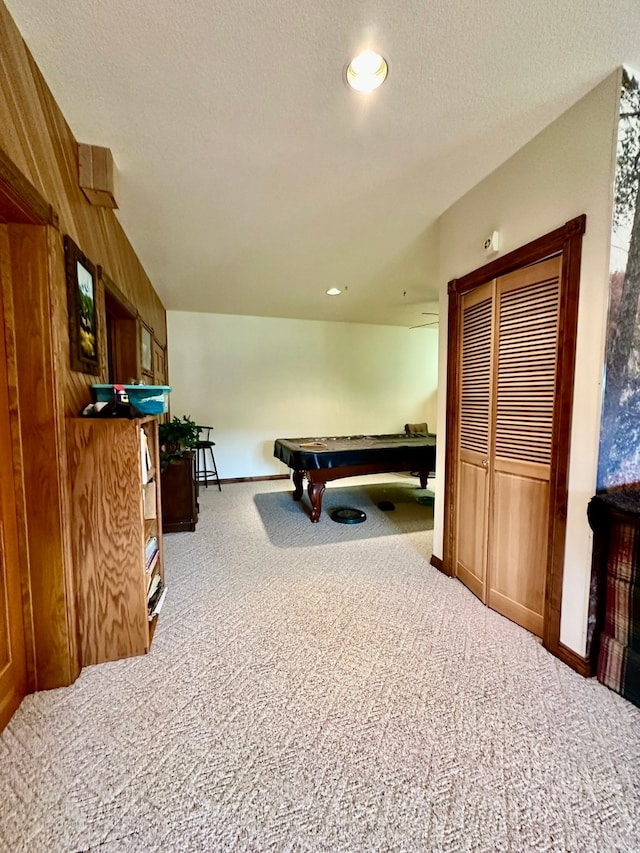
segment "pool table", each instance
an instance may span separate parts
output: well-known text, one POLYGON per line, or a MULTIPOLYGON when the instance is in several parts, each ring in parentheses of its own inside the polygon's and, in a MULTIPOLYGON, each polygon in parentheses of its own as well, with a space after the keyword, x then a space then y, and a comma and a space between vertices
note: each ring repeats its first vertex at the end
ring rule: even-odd
POLYGON ((416 471, 419 475, 421 488, 426 488, 428 476, 435 468, 436 435, 430 434, 417 434, 409 435, 408 434, 366 435, 314 438, 278 438, 274 445, 274 456, 293 470, 294 500, 300 500, 303 493, 303 478, 308 480, 308 493, 311 504, 311 522, 318 522, 321 513, 322 498, 327 482, 336 479, 367 474, 401 471, 416 471))

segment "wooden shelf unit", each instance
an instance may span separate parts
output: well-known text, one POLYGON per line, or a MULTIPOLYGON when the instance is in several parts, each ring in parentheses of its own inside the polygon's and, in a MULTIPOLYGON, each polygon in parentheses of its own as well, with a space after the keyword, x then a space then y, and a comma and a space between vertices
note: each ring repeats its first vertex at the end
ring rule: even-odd
POLYGON ((77 593, 78 617, 82 666, 143 654, 149 650, 158 617, 149 618, 147 596, 153 575, 159 574, 164 585, 164 572, 159 464, 158 425, 155 416, 140 419, 92 418, 69 418, 68 449, 72 488, 72 549, 77 593), (157 537, 158 557, 152 572, 146 572, 146 544, 153 537, 157 537), (148 482, 144 483, 141 444, 141 429, 145 433, 152 464, 147 474, 148 482))

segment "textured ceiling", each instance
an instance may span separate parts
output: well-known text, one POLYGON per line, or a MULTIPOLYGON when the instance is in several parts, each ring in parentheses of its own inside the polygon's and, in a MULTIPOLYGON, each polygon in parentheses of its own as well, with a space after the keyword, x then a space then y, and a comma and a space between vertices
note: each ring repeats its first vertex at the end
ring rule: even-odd
POLYGON ((167 309, 413 325, 438 297, 432 224, 446 208, 622 63, 640 69, 640 5, 637 0, 380 0, 376 2, 288 0, 82 0, 5 0, 78 140, 111 148, 119 171, 119 218, 167 309), (347 61, 364 47, 373 47, 386 56, 391 71, 383 87, 367 97, 350 91, 342 80, 347 61), (333 285, 347 290, 341 297, 329 298, 324 292, 333 285))

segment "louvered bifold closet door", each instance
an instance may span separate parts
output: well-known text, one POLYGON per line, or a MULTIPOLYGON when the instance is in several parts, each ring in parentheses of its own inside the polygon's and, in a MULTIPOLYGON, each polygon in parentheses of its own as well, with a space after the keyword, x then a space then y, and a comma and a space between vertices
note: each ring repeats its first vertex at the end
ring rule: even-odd
POLYGON ((550 471, 557 357, 560 259, 556 257, 498 279, 496 286, 496 314, 494 398, 495 413, 491 459, 491 489, 487 604, 541 637, 543 628, 548 528, 550 471))
POLYGON ((456 575, 484 602, 486 589, 487 541, 487 521, 489 492, 488 459, 491 437, 492 340, 493 284, 489 283, 461 297, 461 343, 459 351, 460 395, 459 403, 460 419, 457 459, 458 496, 456 518, 456 575))

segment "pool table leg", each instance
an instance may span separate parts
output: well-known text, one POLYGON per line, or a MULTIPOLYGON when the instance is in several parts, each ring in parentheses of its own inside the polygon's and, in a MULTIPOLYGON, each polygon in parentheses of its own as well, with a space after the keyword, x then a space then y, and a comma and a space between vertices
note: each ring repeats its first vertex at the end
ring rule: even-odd
POLYGON ((421 489, 426 489, 428 485, 428 480, 429 472, 421 471, 419 473, 420 485, 421 489))
POLYGON ((293 499, 298 501, 302 498, 303 490, 303 471, 298 470, 294 470, 292 479, 293 479, 294 486, 293 499))
POLYGON ((319 521, 321 513, 322 498, 326 485, 324 482, 312 482, 311 479, 308 483, 308 493, 311 503, 312 508, 311 517, 311 521, 315 523, 319 521))

